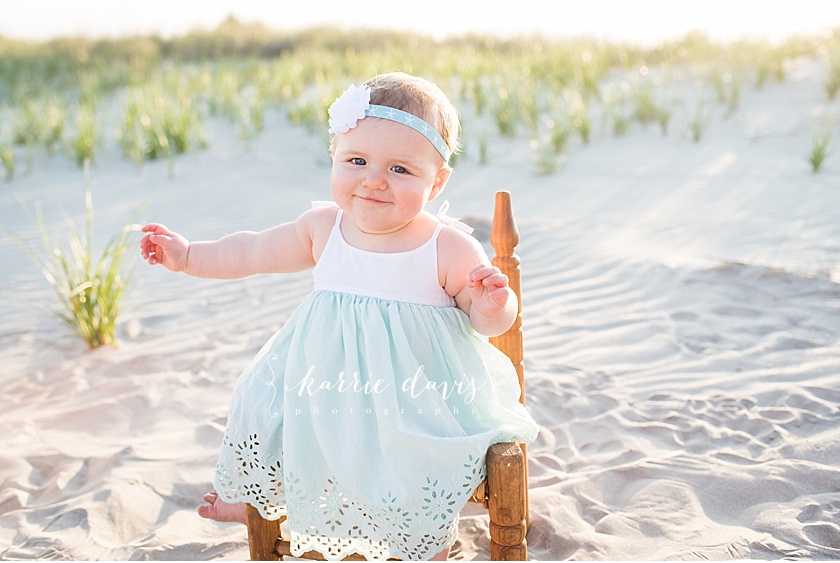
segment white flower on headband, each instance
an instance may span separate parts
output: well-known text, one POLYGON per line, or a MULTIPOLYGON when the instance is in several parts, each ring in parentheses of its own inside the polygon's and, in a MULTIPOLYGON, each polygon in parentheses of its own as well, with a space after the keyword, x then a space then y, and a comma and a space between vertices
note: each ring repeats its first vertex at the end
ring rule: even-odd
POLYGON ((351 85, 330 107, 328 111, 329 115, 329 133, 334 134, 344 133, 356 126, 358 120, 365 117, 365 111, 369 108, 371 91, 365 86, 356 87, 355 85, 351 85))

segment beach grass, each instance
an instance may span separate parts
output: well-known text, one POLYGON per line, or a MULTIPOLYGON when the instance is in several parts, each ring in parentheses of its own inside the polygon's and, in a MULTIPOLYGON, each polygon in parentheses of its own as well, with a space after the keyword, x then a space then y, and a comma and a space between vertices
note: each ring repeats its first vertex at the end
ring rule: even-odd
POLYGON ((655 119, 660 128, 662 135, 668 135, 670 122, 674 111, 674 106, 670 104, 662 103, 655 106, 655 119))
POLYGON ((94 215, 89 176, 90 161, 86 160, 83 165, 86 181, 84 226, 80 228, 70 222, 60 235, 46 219, 39 205, 33 210, 26 208, 40 234, 41 248, 6 229, 2 229, 15 239, 40 270, 53 290, 58 304, 49 311, 92 348, 108 345, 117 346, 117 325, 122 309, 122 299, 132 276, 126 265, 129 249, 133 250, 134 231, 138 230, 138 226, 126 224, 108 240, 98 257, 94 255, 93 240, 93 225, 94 215))
MULTIPOLYGON (((326 109, 349 82, 357 83, 374 74, 397 69, 424 76, 438 83, 459 106, 469 105, 474 115, 492 125, 499 136, 513 138, 526 134, 538 139, 540 124, 564 110, 571 130, 587 146, 594 138, 592 119, 601 119, 612 135, 624 135, 634 121, 644 126, 655 122, 666 135, 677 104, 661 77, 673 74, 701 76, 702 87, 711 86, 728 116, 740 109, 743 85, 751 81, 758 89, 771 80, 785 81, 788 63, 798 56, 827 57, 826 93, 832 98, 840 88, 840 50, 834 37, 795 38, 779 43, 756 41, 716 42, 697 32, 650 47, 584 38, 557 40, 535 37, 464 36, 438 40, 419 35, 373 30, 360 32, 325 27, 285 33, 230 18, 215 29, 169 38, 146 36, 102 39, 71 37, 42 42, 27 42, 0 38, 0 103, 8 108, 15 146, 22 146, 30 171, 36 150, 54 151, 63 145, 78 163, 97 158, 103 146, 115 141, 124 156, 140 167, 147 160, 166 159, 172 171, 174 156, 206 146, 202 126, 208 115, 227 119, 247 147, 261 134, 267 113, 273 109, 308 130, 324 136, 326 109), (116 98, 119 109, 115 117, 112 103, 116 98)), ((708 126, 706 114, 697 110, 688 118, 691 137, 699 141, 708 126)))
POLYGON ((699 142, 705 133, 713 118, 713 112, 703 100, 696 102, 693 109, 688 112, 687 119, 687 123, 690 135, 694 142, 699 142))
POLYGON ((5 144, 0 144, 0 161, 2 163, 5 173, 5 177, 7 181, 11 181, 14 177, 16 169, 16 158, 14 152, 9 144, 3 143, 5 144))
POLYGON ((826 63, 826 78, 824 84, 826 94, 829 100, 834 100, 837 96, 838 91, 840 91, 840 35, 831 46, 827 48, 828 53, 826 63))
POLYGON ((829 153, 830 136, 830 131, 825 130, 814 133, 809 151, 806 156, 806 160, 810 166, 812 172, 816 174, 821 170, 826 159, 829 153))
POLYGON ((69 147, 77 163, 81 168, 94 159, 97 151, 101 146, 103 142, 100 131, 100 127, 95 108, 86 105, 77 108, 75 119, 75 132, 69 142, 69 147))

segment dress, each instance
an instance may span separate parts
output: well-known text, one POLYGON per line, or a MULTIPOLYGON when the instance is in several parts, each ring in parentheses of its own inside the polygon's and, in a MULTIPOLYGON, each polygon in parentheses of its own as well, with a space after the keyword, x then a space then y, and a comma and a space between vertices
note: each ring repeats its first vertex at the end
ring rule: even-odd
POLYGON ((485 475, 485 452, 493 442, 534 440, 538 427, 518 400, 520 392, 515 371, 507 358, 473 330, 467 318, 437 281, 437 239, 441 224, 428 242, 408 252, 378 253, 354 248, 345 241, 339 228, 342 213, 339 209, 329 239, 313 272, 314 288, 283 326, 263 347, 236 383, 214 484, 225 502, 250 502, 269 520, 287 515, 293 555, 314 549, 335 560, 357 551, 370 559, 398 558, 426 560, 455 543, 459 512, 485 475))

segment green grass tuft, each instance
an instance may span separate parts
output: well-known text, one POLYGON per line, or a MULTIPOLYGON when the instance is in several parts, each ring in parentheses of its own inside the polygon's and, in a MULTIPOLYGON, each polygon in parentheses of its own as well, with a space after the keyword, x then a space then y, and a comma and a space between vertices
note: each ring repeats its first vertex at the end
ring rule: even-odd
POLYGON ((820 171, 829 152, 830 133, 827 131, 819 133, 815 133, 809 152, 806 158, 811 168, 812 172, 816 174, 820 171))
POLYGON ((16 166, 16 161, 14 153, 11 147, 5 144, 0 144, 0 161, 4 167, 6 179, 7 181, 11 181, 14 177, 16 166))
POLYGON ((125 261, 129 249, 133 249, 133 232, 138 228, 133 225, 126 225, 110 238, 98 258, 94 257, 92 243, 93 214, 92 195, 89 182, 89 160, 83 164, 87 184, 85 194, 85 220, 83 232, 72 224, 67 236, 53 235, 39 205, 34 211, 27 209, 38 229, 43 247, 40 251, 34 248, 32 243, 7 230, 2 229, 15 239, 39 268, 54 291, 58 302, 51 312, 92 348, 108 345, 117 346, 117 323, 120 315, 122 299, 132 276, 126 272, 125 261))

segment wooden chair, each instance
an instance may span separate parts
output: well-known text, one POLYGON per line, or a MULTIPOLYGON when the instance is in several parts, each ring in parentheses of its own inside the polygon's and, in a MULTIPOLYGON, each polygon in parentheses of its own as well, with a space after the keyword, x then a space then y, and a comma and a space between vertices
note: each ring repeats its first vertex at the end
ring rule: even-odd
MULTIPOLYGON (((491 560, 514 561, 527 561, 526 533, 529 525, 527 480, 528 474, 525 444, 497 443, 489 448, 486 457, 486 478, 473 494, 471 501, 480 502, 488 509, 490 517, 490 548, 491 560)), ((513 326, 504 334, 490 339, 491 343, 508 356, 516 369, 521 389, 520 402, 525 403, 523 364, 521 280, 520 261, 514 252, 519 240, 519 234, 513 216, 509 191, 496 192, 494 215, 490 239, 495 252, 492 263, 509 277, 512 290, 516 293, 519 303, 519 311, 513 326)), ((291 556, 290 541, 281 537, 280 526, 283 519, 272 521, 264 519, 256 509, 249 505, 247 509, 248 538, 251 560, 274 561, 282 560, 284 556, 291 556)), ((317 551, 310 551, 301 556, 306 559, 323 560, 323 556, 317 551)), ((361 555, 351 555, 344 560, 365 560, 361 555)))

